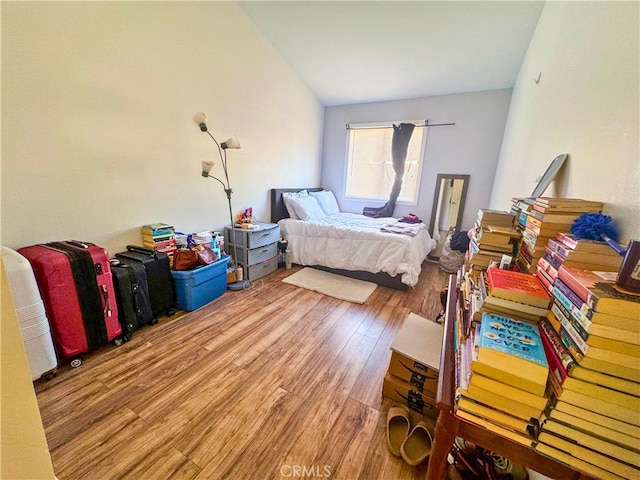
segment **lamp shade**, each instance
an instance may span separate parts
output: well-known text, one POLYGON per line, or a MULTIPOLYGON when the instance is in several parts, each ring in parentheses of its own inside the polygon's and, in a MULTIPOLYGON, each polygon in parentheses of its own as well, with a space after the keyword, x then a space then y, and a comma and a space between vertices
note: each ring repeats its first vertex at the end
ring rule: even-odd
POLYGON ((202 112, 197 112, 194 116, 193 118, 194 122, 198 125, 201 131, 206 132, 207 130, 207 119, 208 121, 206 114, 202 112))
POLYGON ((212 169, 214 165, 214 162, 210 161, 204 161, 204 160, 200 163, 202 163, 202 175, 203 177, 207 177, 212 169))
POLYGON ((241 147, 238 138, 234 135, 224 142, 221 143, 220 146, 223 149, 240 149, 241 147))

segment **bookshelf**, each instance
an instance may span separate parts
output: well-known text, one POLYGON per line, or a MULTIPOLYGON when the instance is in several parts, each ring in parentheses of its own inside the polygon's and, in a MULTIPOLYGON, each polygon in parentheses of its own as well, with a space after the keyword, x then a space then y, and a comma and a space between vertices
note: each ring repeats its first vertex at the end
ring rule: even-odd
POLYGON ((436 424, 434 440, 426 476, 426 480, 440 480, 444 478, 447 467, 447 457, 456 436, 458 436, 505 457, 521 465, 532 469, 542 474, 557 480, 586 480, 594 478, 538 453, 534 450, 459 418, 454 415, 454 396, 456 388, 454 377, 455 370, 453 345, 454 321, 460 307, 459 293, 455 274, 451 275, 448 282, 449 292, 446 309, 444 332, 439 372, 440 372, 436 397, 436 406, 440 412, 436 424))

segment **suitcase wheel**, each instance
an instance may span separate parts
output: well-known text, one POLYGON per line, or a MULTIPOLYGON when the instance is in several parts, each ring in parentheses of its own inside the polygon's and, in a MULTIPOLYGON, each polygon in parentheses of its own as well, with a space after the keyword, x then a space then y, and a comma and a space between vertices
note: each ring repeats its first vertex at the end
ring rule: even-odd
POLYGON ((44 373, 41 378, 46 381, 50 381, 51 380, 56 376, 57 370, 54 369, 54 370, 44 373))
POLYGON ((118 347, 122 346, 125 340, 122 339, 124 338, 119 337, 114 340, 114 345, 118 347))
POLYGON ((151 325, 155 325, 158 324, 158 319, 154 317, 154 319, 153 317, 150 323, 151 325))
POLYGON ((82 363, 82 358, 80 357, 76 357, 71 360, 70 365, 73 368, 78 368, 82 363))

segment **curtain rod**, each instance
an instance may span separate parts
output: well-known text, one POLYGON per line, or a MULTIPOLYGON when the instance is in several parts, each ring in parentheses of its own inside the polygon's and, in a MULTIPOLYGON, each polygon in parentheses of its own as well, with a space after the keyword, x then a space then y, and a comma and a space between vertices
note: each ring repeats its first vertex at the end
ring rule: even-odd
MULTIPOLYGON (((414 126, 419 127, 423 126, 427 127, 450 126, 455 126, 455 123, 446 123, 434 124, 430 124, 428 120, 425 120, 423 124, 418 124, 414 126)), ((352 127, 347 122, 346 127, 347 131, 352 128, 362 129, 385 128, 391 128, 391 126, 380 125, 376 125, 356 127, 352 127)), ((404 122, 399 122, 402 123, 404 122)), ((410 123, 412 122, 407 122, 410 123)))

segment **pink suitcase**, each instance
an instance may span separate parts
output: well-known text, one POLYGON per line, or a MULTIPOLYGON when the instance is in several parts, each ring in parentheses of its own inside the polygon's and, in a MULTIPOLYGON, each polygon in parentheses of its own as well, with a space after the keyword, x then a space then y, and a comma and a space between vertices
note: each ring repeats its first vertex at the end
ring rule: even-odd
POLYGON ((45 304, 56 348, 60 357, 71 359, 71 367, 78 367, 82 361, 80 355, 115 340, 117 344, 121 343, 120 336, 122 332, 119 320, 108 256, 105 250, 94 245, 63 242, 56 242, 45 245, 37 245, 17 250, 28 259, 32 266, 45 304))

